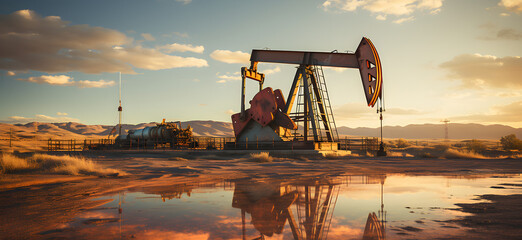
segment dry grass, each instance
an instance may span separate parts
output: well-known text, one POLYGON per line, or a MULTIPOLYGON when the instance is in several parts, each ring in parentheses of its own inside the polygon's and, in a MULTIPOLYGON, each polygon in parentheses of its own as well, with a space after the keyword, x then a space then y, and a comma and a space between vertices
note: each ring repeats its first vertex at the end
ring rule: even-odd
POLYGON ((20 158, 10 154, 3 154, 0 162, 2 171, 5 173, 13 173, 30 171, 48 173, 71 175, 81 175, 112 176, 125 175, 125 172, 109 168, 105 168, 87 158, 66 155, 58 156, 43 154, 35 154, 28 158, 20 158))
POLYGON ((258 153, 251 153, 250 155, 250 159, 257 162, 272 162, 273 160, 273 159, 270 155, 269 157, 269 152, 260 152, 258 153))
POLYGON ((390 157, 412 157, 414 156, 410 154, 405 152, 401 152, 387 151, 387 156, 390 157))
POLYGON ((472 151, 464 150, 459 150, 450 148, 446 150, 443 155, 444 158, 463 159, 484 159, 485 157, 483 155, 476 153, 472 151))
POLYGON ((325 154, 323 154, 323 156, 324 158, 330 160, 340 160, 347 159, 353 157, 359 157, 359 155, 358 154, 341 152, 329 152, 325 154))
POLYGON ((34 169, 38 166, 37 165, 31 162, 29 162, 25 159, 17 157, 13 155, 5 153, 3 153, 0 160, 0 172, 3 173, 8 173, 12 172, 19 171, 34 169))

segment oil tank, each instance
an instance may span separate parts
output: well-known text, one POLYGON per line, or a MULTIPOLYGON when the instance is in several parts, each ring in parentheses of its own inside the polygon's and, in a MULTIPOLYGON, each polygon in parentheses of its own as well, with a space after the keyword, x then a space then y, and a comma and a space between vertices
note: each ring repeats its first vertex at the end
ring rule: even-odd
POLYGON ((169 138, 168 129, 164 126, 156 126, 152 127, 147 127, 133 131, 129 131, 129 138, 133 140, 137 140, 138 139, 142 140, 157 139, 164 139, 169 138))

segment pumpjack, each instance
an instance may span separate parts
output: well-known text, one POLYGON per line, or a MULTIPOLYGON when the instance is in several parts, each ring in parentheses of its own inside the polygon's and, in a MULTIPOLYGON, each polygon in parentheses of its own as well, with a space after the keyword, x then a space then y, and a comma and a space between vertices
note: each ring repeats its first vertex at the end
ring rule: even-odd
POLYGON ((339 139, 330 102, 322 67, 354 68, 359 69, 368 106, 373 108, 379 100, 380 108, 376 111, 381 113, 381 129, 382 127, 382 94, 383 80, 381 62, 376 49, 370 39, 363 37, 355 53, 323 52, 287 51, 275 50, 252 50, 250 61, 250 67, 241 68, 242 81, 241 98, 241 112, 231 115, 236 141, 232 144, 227 144, 227 148, 244 149, 254 148, 261 149, 296 149, 337 150, 339 139), (298 66, 286 101, 280 89, 262 88, 266 76, 256 70, 259 62, 266 63, 297 64, 298 66), (245 78, 253 79, 259 83, 259 91, 250 102, 250 108, 246 110, 245 101, 245 78), (301 126, 301 131, 297 130, 301 126))

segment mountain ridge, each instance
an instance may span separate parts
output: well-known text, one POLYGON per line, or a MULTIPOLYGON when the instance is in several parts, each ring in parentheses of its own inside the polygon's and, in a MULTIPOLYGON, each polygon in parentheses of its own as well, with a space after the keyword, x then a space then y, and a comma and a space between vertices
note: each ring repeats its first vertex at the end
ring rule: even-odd
MULTIPOLYGON (((20 138, 30 138, 34 136, 38 127, 38 135, 44 138, 96 138, 107 137, 115 125, 90 125, 73 122, 49 123, 32 122, 24 124, 12 124, 0 123, 0 138, 6 138, 9 134, 10 129, 13 129, 13 133, 20 138)), ((516 134, 518 138, 522 138, 522 128, 515 128, 508 126, 499 124, 487 125, 472 123, 448 123, 449 139, 500 139, 500 137, 510 134, 516 134)), ((385 138, 426 139, 443 139, 445 134, 445 129, 444 124, 431 124, 412 124, 404 126, 383 126, 383 133, 385 138)), ((184 129, 189 125, 193 128, 194 136, 223 137, 233 137, 233 131, 232 124, 228 122, 224 122, 208 120, 196 120, 192 121, 182 121, 181 124, 184 129)), ((374 128, 362 127, 352 128, 343 126, 338 128, 339 135, 343 136, 355 136, 376 137, 380 137, 380 128, 374 128)), ((149 123, 127 124, 122 124, 122 130, 125 132, 132 129, 138 129, 150 126, 156 126, 156 122, 149 123)))

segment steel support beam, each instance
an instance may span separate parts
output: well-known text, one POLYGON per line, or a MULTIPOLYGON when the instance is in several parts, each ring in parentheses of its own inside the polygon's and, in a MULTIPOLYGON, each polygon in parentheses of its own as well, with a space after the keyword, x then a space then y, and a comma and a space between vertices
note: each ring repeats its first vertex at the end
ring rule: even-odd
POLYGON ((333 67, 355 68, 359 68, 358 59, 354 53, 343 53, 321 52, 288 51, 274 50, 252 50, 250 61, 253 62, 262 62, 279 63, 288 64, 311 65, 315 65, 333 67))

